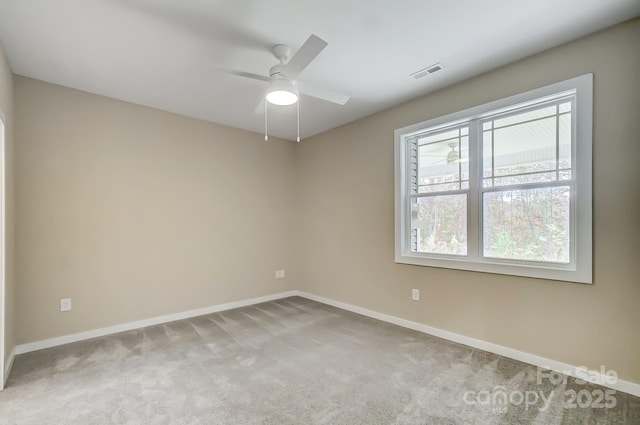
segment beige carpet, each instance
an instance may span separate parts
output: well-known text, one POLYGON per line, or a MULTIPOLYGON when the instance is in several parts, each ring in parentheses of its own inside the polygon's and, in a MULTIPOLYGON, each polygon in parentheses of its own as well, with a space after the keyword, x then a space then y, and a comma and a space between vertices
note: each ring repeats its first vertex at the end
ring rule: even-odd
POLYGON ((6 390, 0 394, 0 424, 304 424, 640 424, 640 399, 615 392, 615 407, 599 407, 586 398, 586 391, 594 397, 606 389, 591 385, 579 385, 573 380, 553 385, 547 378, 538 383, 536 367, 296 297, 123 333, 18 356, 6 390), (570 408, 573 391, 581 395, 581 407, 570 408), (535 404, 533 394, 539 397, 535 404))

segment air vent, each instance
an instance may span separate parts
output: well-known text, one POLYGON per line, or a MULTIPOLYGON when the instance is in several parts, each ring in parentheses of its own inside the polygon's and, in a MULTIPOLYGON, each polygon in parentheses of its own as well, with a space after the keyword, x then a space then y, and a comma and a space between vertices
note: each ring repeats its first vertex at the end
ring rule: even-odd
POLYGON ((412 77, 416 80, 439 71, 443 69, 443 65, 441 63, 437 63, 428 67, 415 72, 409 75, 412 77))

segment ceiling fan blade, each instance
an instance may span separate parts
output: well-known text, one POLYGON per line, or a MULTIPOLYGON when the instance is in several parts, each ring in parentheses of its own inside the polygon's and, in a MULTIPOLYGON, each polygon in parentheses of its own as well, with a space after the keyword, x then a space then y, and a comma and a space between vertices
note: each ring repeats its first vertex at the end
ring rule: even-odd
POLYGON ((263 97, 262 99, 257 106, 253 113, 254 115, 263 114, 264 114, 265 108, 265 100, 263 97))
POLYGON ((217 71, 222 73, 229 74, 246 78, 263 81, 268 82, 270 81, 270 77, 266 76, 237 70, 233 69, 216 67, 217 71))
POLYGON ((240 71, 232 70, 231 69, 230 74, 242 77, 247 78, 269 82, 270 78, 266 76, 240 71))
POLYGON ((341 105, 345 105, 350 98, 351 97, 342 93, 332 91, 324 88, 318 87, 304 83, 296 82, 296 86, 300 92, 306 95, 318 98, 323 100, 341 105))
POLYGON ((446 157, 445 159, 444 159, 428 164, 428 166, 432 166, 440 164, 444 164, 447 163, 446 157))
POLYGON ((312 34, 284 67, 284 74, 291 78, 294 78, 306 68, 327 45, 327 42, 312 34))

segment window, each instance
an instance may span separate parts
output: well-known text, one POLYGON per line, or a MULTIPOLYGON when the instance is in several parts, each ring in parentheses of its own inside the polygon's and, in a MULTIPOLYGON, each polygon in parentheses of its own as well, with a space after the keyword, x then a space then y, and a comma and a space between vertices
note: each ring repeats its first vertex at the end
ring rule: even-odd
POLYGON ((588 283, 592 283, 591 189, 592 99, 592 74, 576 78, 456 113, 396 130, 396 262, 401 263, 487 272, 588 283))

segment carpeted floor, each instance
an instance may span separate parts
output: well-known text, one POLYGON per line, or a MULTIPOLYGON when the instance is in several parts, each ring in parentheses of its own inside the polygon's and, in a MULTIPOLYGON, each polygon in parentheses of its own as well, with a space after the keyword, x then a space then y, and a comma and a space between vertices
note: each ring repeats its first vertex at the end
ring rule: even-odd
POLYGON ((640 399, 618 392, 593 405, 606 388, 569 381, 555 385, 547 378, 538 383, 538 372, 533 366, 381 322, 301 298, 296 297, 123 333, 18 356, 6 390, 0 394, 0 424, 243 424, 541 424, 640 424, 640 399), (579 397, 572 403, 572 390, 579 397))

